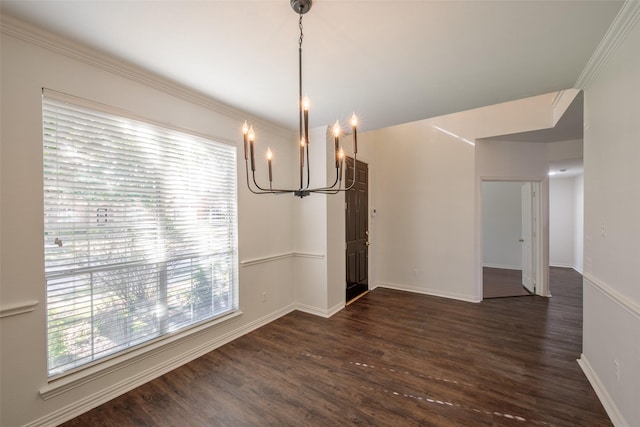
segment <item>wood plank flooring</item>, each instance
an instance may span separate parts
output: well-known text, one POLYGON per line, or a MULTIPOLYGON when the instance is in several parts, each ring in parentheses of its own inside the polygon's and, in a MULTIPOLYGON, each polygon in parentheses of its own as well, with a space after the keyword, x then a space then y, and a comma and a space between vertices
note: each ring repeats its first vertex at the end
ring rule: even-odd
POLYGON ((522 270, 515 270, 487 267, 483 267, 483 299, 522 296, 527 296, 531 295, 522 284, 522 270))
POLYGON ((576 362, 581 352, 582 304, 582 278, 572 270, 551 268, 552 298, 532 297, 488 300, 475 304, 379 288, 372 291, 329 319, 294 312, 190 363, 68 422, 63 426, 312 426, 362 425, 385 426, 611 426, 609 419, 576 362))

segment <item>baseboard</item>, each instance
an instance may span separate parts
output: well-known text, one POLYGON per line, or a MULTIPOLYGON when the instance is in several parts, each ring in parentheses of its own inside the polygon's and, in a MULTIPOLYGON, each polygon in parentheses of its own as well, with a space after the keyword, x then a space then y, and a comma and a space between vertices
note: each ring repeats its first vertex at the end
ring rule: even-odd
POLYGON ((59 425, 119 396, 193 360, 285 315, 295 310, 295 305, 291 304, 283 308, 251 322, 202 345, 194 347, 188 351, 146 370, 86 397, 25 425, 24 427, 51 427, 59 425))
POLYGON ((427 288, 418 288, 410 286, 391 283, 383 282, 379 282, 376 287, 381 287, 391 289, 416 293, 421 294, 438 297, 448 298, 468 302, 477 303, 481 302, 481 299, 477 299, 476 297, 472 296, 454 293, 446 292, 439 290, 435 290, 427 288))
POLYGON ((603 406, 614 426, 619 427, 629 427, 630 425, 626 421, 618 409, 613 400, 603 385, 596 373, 593 369, 585 355, 581 353, 581 357, 577 361, 583 372, 587 378, 603 406))
POLYGON ((317 307, 299 303, 296 304, 295 307, 296 310, 317 316, 328 318, 332 317, 335 314, 340 311, 345 307, 345 303, 341 302, 332 307, 328 309, 322 309, 317 307))
POLYGON ((549 266, 551 267, 568 268, 574 269, 574 265, 573 264, 555 263, 550 263, 549 266))
POLYGON ((492 268, 502 269, 513 270, 522 270, 522 266, 505 265, 499 264, 492 264, 486 263, 488 264, 483 264, 483 267, 492 268))
POLYGON ((332 316, 340 311, 346 307, 346 306, 345 302, 343 302, 336 304, 336 305, 328 310, 328 317, 332 317, 332 316))

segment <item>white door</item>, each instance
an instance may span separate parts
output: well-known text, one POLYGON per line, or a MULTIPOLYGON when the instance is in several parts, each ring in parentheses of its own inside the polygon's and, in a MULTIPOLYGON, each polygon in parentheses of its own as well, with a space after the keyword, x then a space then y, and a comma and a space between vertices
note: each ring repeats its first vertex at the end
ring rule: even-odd
POLYGON ((532 239, 533 230, 532 221, 532 183, 524 183, 521 188, 522 222, 522 234, 520 239, 522 255, 522 285, 533 294, 535 292, 533 276, 533 262, 532 239))

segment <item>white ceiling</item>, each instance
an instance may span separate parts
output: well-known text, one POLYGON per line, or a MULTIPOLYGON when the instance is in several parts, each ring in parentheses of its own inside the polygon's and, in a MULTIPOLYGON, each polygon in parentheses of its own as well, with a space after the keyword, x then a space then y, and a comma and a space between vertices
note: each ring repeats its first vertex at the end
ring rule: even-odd
MULTIPOLYGON (((362 130, 369 130, 551 92, 572 87, 622 5, 622 1, 526 1, 363 1, 315 0, 311 11, 304 16, 304 92, 312 99, 311 126, 331 123, 337 119, 346 120, 354 110, 361 117, 362 130)), ((297 127, 297 68, 298 16, 290 9, 289 0, 221 1, 13 1, 2 0, 2 12, 70 38, 159 75, 231 106, 293 129, 297 127)))

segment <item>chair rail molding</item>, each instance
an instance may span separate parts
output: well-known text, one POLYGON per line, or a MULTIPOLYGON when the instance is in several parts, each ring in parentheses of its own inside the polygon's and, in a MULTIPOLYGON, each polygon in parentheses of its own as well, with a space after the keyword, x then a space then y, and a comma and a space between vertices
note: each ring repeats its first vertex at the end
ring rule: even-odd
POLYGON ((244 260, 240 261, 240 266, 245 267, 279 260, 289 258, 303 258, 322 259, 326 256, 323 254, 308 253, 296 252, 289 252, 278 254, 265 256, 257 258, 244 260))
POLYGON ((29 301, 7 305, 0 307, 0 318, 2 318, 28 313, 34 311, 36 307, 40 302, 36 300, 32 300, 34 301, 29 301))

